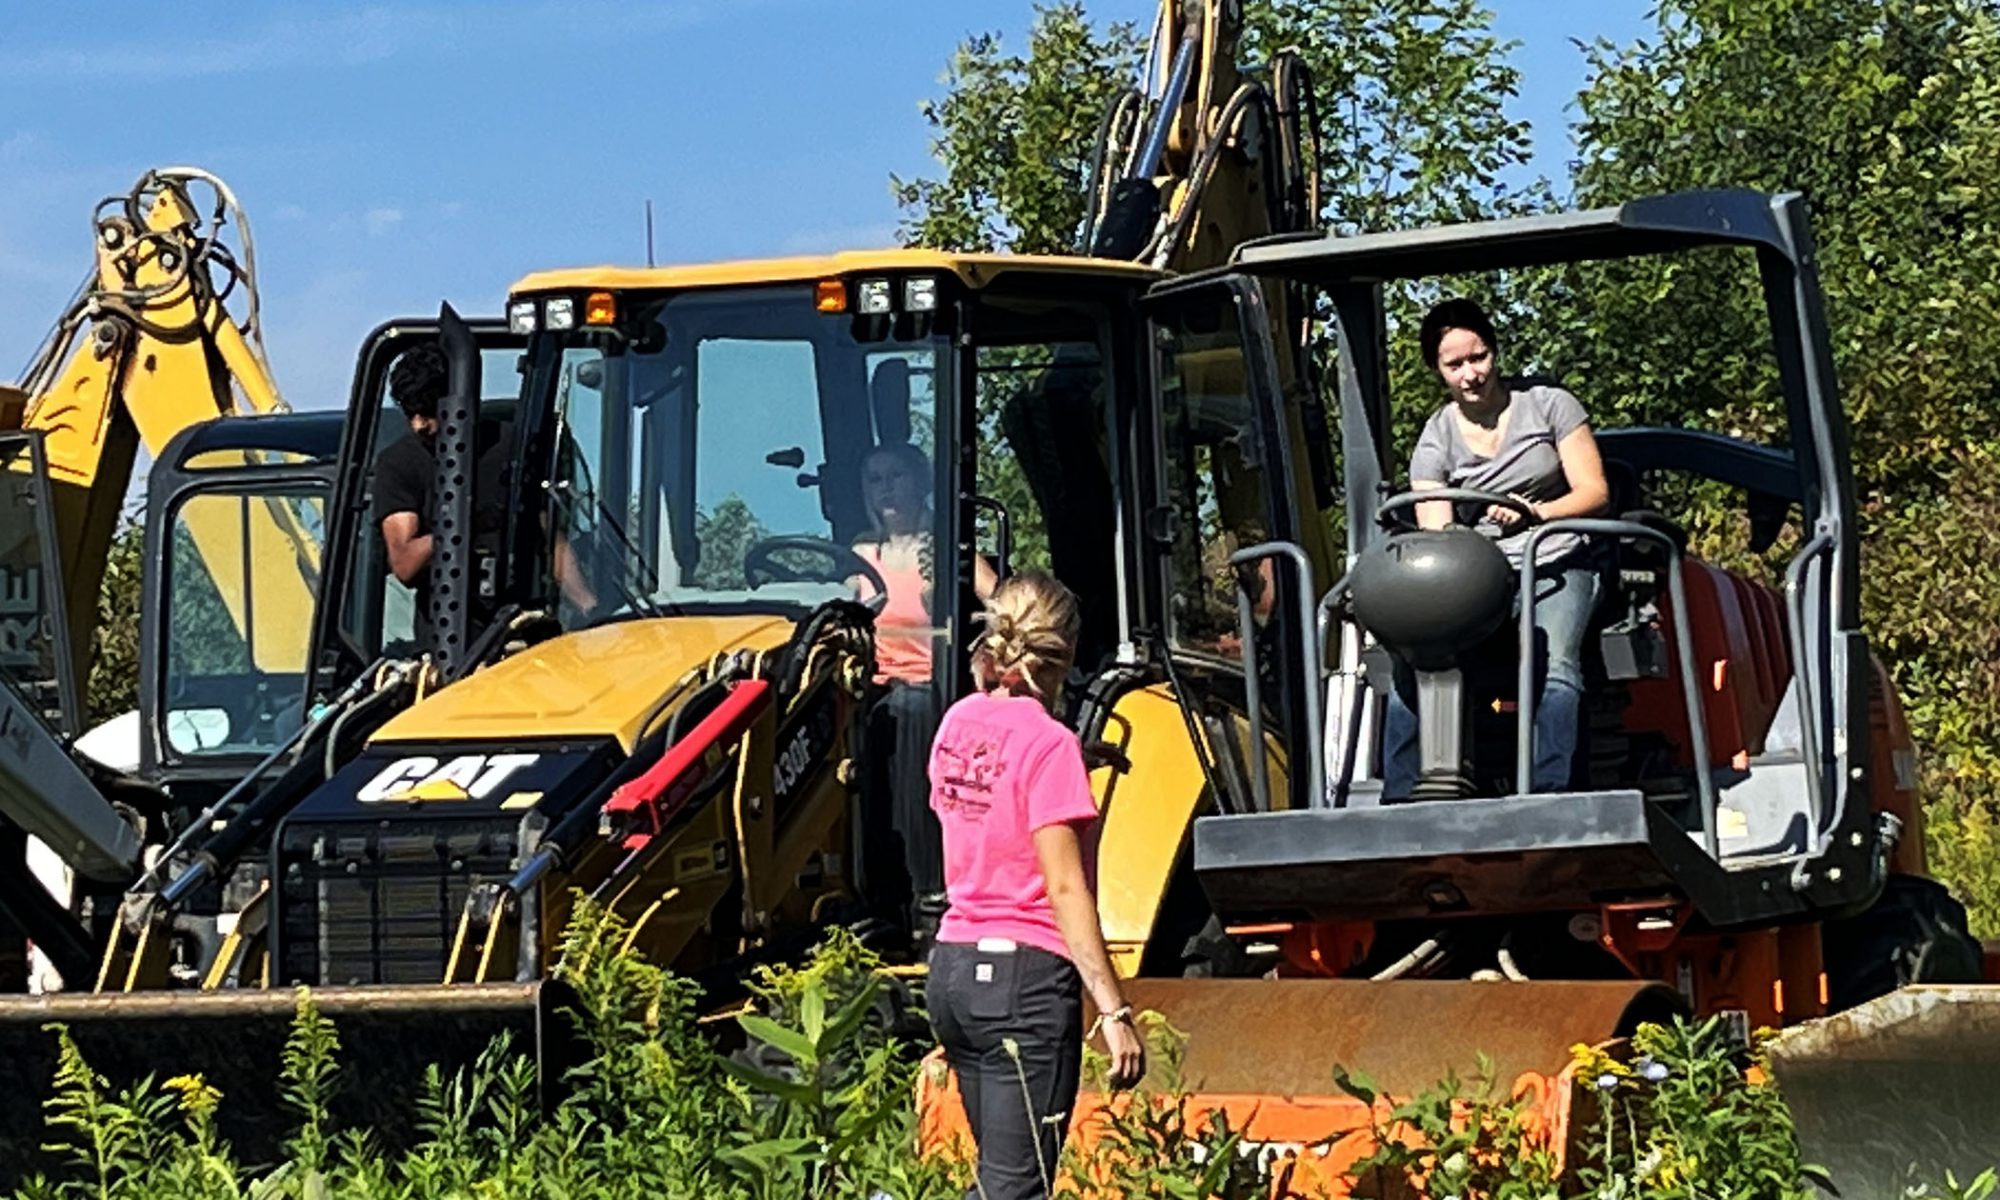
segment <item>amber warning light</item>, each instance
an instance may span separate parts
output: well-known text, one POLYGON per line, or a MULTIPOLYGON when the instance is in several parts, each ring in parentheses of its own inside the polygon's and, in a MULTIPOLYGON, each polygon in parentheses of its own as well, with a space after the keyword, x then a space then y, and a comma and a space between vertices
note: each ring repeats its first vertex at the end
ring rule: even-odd
POLYGON ((615 296, 608 292, 595 292, 587 297, 585 305, 585 324, 590 325, 610 325, 616 323, 617 309, 615 296))
POLYGON ((815 305, 817 310, 823 313, 836 314, 845 312, 847 308, 847 297, 846 288, 842 280, 836 279, 819 280, 815 289, 815 305))

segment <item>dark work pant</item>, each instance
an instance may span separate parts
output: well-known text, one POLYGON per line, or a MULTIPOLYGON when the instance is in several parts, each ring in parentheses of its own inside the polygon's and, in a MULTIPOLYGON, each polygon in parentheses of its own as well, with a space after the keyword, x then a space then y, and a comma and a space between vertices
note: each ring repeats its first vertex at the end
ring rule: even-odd
POLYGON ((1004 951, 983 951, 971 944, 939 943, 932 951, 925 997, 931 1022, 956 1077, 978 1155, 978 1180, 967 1200, 1042 1200, 1049 1192, 1078 1092, 1082 1045, 1081 978, 1071 961, 1026 944, 1004 951))
POLYGON ((863 832, 875 860, 867 865, 875 901, 907 922, 913 900, 943 889, 941 831, 929 805, 928 757, 940 716, 931 686, 892 681, 873 694, 868 717, 869 827, 863 832))

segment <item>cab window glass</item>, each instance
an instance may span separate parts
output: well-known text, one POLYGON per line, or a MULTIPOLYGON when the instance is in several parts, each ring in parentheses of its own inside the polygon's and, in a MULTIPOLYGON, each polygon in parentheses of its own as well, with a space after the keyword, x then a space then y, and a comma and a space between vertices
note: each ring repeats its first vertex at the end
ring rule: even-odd
MULTIPOLYGON (((1218 292, 1196 295, 1163 316, 1160 365, 1163 482, 1174 521, 1169 568, 1170 636, 1183 648, 1233 659, 1241 657, 1237 603, 1238 573, 1228 562, 1236 551, 1269 539, 1274 524, 1270 507, 1271 485, 1259 423, 1249 388, 1241 328, 1226 295, 1218 292)), ((1252 566, 1244 580, 1260 610, 1270 602, 1268 572, 1252 566)))
POLYGON ((317 485, 299 484, 254 493, 205 491, 186 498, 174 509, 168 537, 162 717, 168 748, 176 756, 265 753, 279 746, 300 724, 313 592, 317 583, 325 498, 317 485))

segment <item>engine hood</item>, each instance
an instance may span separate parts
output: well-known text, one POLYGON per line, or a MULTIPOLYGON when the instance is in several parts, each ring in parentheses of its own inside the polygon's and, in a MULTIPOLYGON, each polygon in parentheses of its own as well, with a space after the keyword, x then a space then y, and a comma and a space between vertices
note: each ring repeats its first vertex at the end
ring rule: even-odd
POLYGON ((651 707, 683 673, 721 653, 742 649, 773 649, 783 644, 795 628, 792 620, 774 615, 677 616, 619 622, 564 635, 539 644, 449 686, 392 718, 372 736, 369 744, 475 742, 503 744, 521 738, 616 738, 629 752, 651 707))

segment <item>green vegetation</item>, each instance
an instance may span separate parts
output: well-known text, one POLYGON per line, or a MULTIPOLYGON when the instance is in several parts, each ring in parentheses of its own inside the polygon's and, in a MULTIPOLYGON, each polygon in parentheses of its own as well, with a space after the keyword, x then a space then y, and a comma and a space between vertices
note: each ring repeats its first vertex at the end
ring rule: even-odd
MULTIPOLYGON (((295 1127, 278 1164, 246 1164, 217 1130, 227 1098, 195 1074, 135 1083, 106 1081, 59 1026, 60 1063, 45 1107, 49 1147, 67 1161, 57 1176, 29 1181, 19 1200, 424 1200, 450 1197, 567 1200, 644 1196, 673 1200, 941 1200, 962 1195, 970 1173, 958 1154, 918 1154, 915 1042, 898 1038, 915 1001, 853 938, 836 933, 801 967, 763 970, 752 983, 754 1009, 735 1018, 749 1048, 726 1055, 694 1019, 694 986, 622 949, 629 928, 586 903, 565 935, 557 974, 577 995, 570 1015, 589 1052, 550 1112, 539 1109, 534 1066, 502 1037, 465 1072, 426 1071, 414 1098, 418 1135, 410 1148, 385 1152, 379 1130, 337 1128, 328 1112, 342 1084, 340 1034, 304 990, 277 1070, 295 1127)), ((1713 1025, 1641 1028, 1626 1059, 1578 1046, 1578 1075, 1599 1099, 1568 1172, 1559 1182, 1554 1152, 1521 1103, 1453 1080, 1399 1103, 1382 1099, 1359 1072, 1329 1079, 1374 1108, 1378 1147, 1349 1181, 1378 1196, 1414 1181, 1430 1196, 1532 1200, 1580 1193, 1600 1200, 1684 1197, 1806 1198, 1816 1174, 1800 1162, 1785 1107, 1713 1025)), ((1145 1015, 1154 1066, 1146 1086, 1088 1117, 1088 1149, 1073 1136, 1055 1194, 1061 1200, 1237 1200, 1296 1195, 1290 1165, 1254 1154, 1223 1113, 1196 1109, 1180 1085, 1183 1038, 1155 1014, 1145 1015)), ((1989 1200, 1992 1174, 1910 1195, 1989 1200)), ((1101 1062, 1091 1057, 1085 1079, 1101 1079, 1101 1062)))

